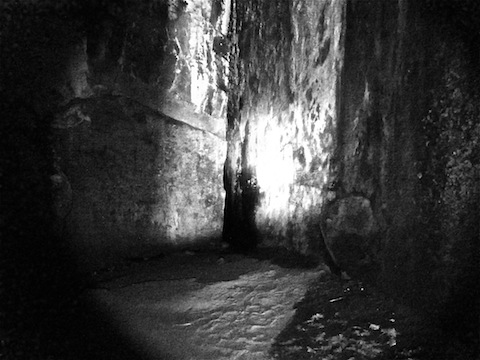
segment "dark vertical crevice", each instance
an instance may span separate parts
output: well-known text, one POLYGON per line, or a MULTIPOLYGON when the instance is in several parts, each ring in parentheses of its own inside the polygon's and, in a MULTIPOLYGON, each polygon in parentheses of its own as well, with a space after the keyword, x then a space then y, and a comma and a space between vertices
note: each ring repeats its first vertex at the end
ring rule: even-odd
POLYGON ((228 148, 224 171, 224 184, 226 192, 226 198, 224 214, 223 239, 235 251, 248 252, 256 248, 259 239, 255 221, 255 213, 259 195, 254 169, 248 160, 247 152, 250 139, 249 120, 242 119, 242 104, 244 93, 245 74, 243 68, 243 59, 246 55, 250 47, 249 39, 245 36, 245 23, 237 21, 237 17, 244 15, 245 9, 233 0, 230 24, 230 38, 238 38, 238 43, 231 42, 230 63, 230 84, 232 84, 229 97, 227 117, 227 138, 228 148), (246 121, 244 138, 240 139, 240 125, 246 121))
POLYGON ((251 139, 250 125, 250 121, 247 121, 245 136, 245 140, 242 144, 242 170, 239 179, 241 198, 241 206, 242 212, 240 220, 240 225, 243 233, 242 238, 238 240, 234 246, 239 246, 241 250, 250 251, 256 248, 259 242, 259 238, 255 220, 256 213, 259 197, 259 191, 256 178, 255 168, 249 163, 249 159, 247 153, 251 139))
POLYGON ((224 222, 223 235, 224 241, 228 243, 233 250, 243 252, 248 252, 254 250, 258 244, 259 239, 255 221, 255 213, 259 198, 259 190, 257 185, 255 172, 252 166, 247 162, 246 151, 249 139, 248 129, 245 136, 245 140, 241 145, 241 162, 236 172, 232 171, 232 167, 228 163, 230 159, 227 156, 227 161, 224 170, 224 182, 226 193, 226 199, 224 215, 224 222))

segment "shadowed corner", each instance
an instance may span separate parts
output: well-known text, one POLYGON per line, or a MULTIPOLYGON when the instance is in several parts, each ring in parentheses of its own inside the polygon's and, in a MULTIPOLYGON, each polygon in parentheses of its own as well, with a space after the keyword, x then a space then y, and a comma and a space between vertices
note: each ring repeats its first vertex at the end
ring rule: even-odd
POLYGON ((135 348, 119 331, 105 312, 82 295, 91 280, 77 270, 74 259, 65 246, 64 240, 54 234, 51 191, 52 155, 48 142, 50 129, 48 119, 42 118, 32 109, 23 103, 13 102, 3 104, 1 132, 4 136, 2 143, 1 232, 1 270, 0 277, 2 306, 0 310, 1 324, 0 356, 5 359, 143 359, 142 349, 135 348))
MULTIPOLYGON (((148 236, 167 227, 163 223, 179 219, 163 219, 163 208, 155 213, 153 202, 142 193, 122 208, 120 203, 132 193, 132 183, 138 184, 141 175, 156 188, 145 187, 145 193, 158 195, 154 160, 175 163, 176 159, 167 158, 154 135, 169 133, 174 138, 184 138, 182 132, 197 131, 215 137, 215 127, 209 131, 198 130, 195 126, 182 126, 178 121, 159 114, 147 100, 159 100, 153 86, 146 91, 142 79, 151 78, 170 87, 174 68, 152 67, 165 54, 165 67, 175 58, 172 54, 154 53, 153 57, 135 56, 142 66, 132 65, 140 81, 132 85, 130 75, 117 81, 127 83, 126 95, 120 99, 109 94, 107 86, 97 85, 95 76, 110 66, 118 66, 121 45, 125 46, 125 12, 111 14, 112 9, 126 11, 124 2, 59 2, 58 9, 46 2, 24 4, 12 1, 2 4, 1 38, 2 56, 0 60, 0 133, 2 137, 0 144, 0 228, 1 232, 0 253, 0 359, 142 359, 147 357, 141 344, 134 344, 124 335, 121 324, 115 323, 111 314, 87 295, 93 280, 84 270, 72 243, 89 251, 83 257, 108 255, 132 239, 121 242, 118 233, 142 232, 150 224, 148 236), (96 218, 92 221, 77 222, 72 230, 62 223, 59 230, 58 214, 69 201, 59 202, 54 198, 63 185, 67 201, 69 190, 77 200, 72 218, 96 218), (80 164, 72 171, 67 171, 59 160, 59 154, 68 162, 71 148, 76 156, 71 163, 80 164), (81 111, 97 105, 91 139, 90 126, 93 120, 81 111), (128 152, 128 137, 147 153, 128 152), (105 194, 118 201, 102 208, 105 194), (52 153, 59 143, 66 144, 66 152, 52 153), (124 156, 135 157, 126 171, 124 156), (144 211, 140 220, 132 213, 139 207, 144 211), (149 104, 145 106, 131 99, 134 95, 149 104), (104 134, 113 128, 119 129, 112 137, 104 134), (114 188, 117 192, 106 194, 105 188, 114 188), (73 145, 80 145, 88 154, 82 153, 73 145), (105 218, 113 225, 105 230, 105 218), (62 142, 61 135, 75 143, 62 142), (111 36, 105 43, 103 31, 111 36), (132 113, 113 110, 128 108, 132 113), (128 190, 117 186, 121 180, 128 190), (149 132, 153 121, 158 127, 149 132), (98 99, 87 99, 93 94, 98 95, 98 99), (92 168, 98 172, 88 176, 92 168)), ((156 28, 161 33, 151 46, 164 52, 166 40, 165 21, 177 14, 167 14, 163 3, 156 8, 156 28)), ((187 201, 181 189, 173 193, 166 183, 164 193, 177 196, 168 203, 167 217, 189 208, 177 204, 178 198, 187 201)), ((191 158, 196 170, 210 179, 208 159, 191 158)), ((140 51, 137 46, 152 29, 142 29, 128 45, 127 51, 140 51)), ((216 212, 216 199, 205 195, 203 206, 216 212)), ((186 213, 182 219, 188 219, 195 231, 198 221, 191 220, 198 214, 186 213)), ((130 249, 124 245, 124 255, 130 249)), ((163 205, 162 199, 154 199, 163 205)))

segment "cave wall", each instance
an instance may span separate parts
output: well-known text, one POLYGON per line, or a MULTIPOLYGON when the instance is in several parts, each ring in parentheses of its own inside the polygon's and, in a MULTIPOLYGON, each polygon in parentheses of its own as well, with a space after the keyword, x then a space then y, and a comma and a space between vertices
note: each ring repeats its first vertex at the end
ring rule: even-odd
POLYGON ((343 58, 343 22, 345 3, 341 1, 279 1, 274 5, 266 1, 233 2, 231 34, 232 48, 230 71, 231 96, 229 102, 227 141, 228 151, 225 172, 226 201, 224 237, 232 246, 248 250, 259 243, 270 246, 281 246, 304 253, 318 250, 321 239, 319 224, 321 209, 328 195, 328 178, 332 151, 335 147, 339 81, 343 58))
POLYGON ((148 2, 135 6, 86 2, 49 8, 41 4, 2 3, 1 42, 5 56, 1 57, 0 90, 9 110, 25 107, 30 115, 24 118, 21 112, 1 126, 20 126, 45 148, 55 145, 51 162, 35 175, 43 185, 46 174, 53 185, 57 232, 77 236, 75 243, 84 250, 99 248, 103 258, 113 257, 117 245, 122 252, 149 252, 152 245, 188 245, 195 239, 216 236, 221 225, 223 200, 220 179, 223 170, 225 201, 223 236, 230 244, 245 250, 261 243, 308 253, 317 251, 325 241, 333 259, 353 273, 372 272, 393 292, 415 287, 442 294, 467 272, 478 267, 478 142, 478 39, 474 6, 458 7, 445 1, 292 1, 222 1, 171 1, 148 2), (52 125, 53 138, 46 130, 41 142, 34 134, 42 121, 52 125))
POLYGON ((56 186, 54 191, 57 219, 57 228, 80 256, 80 262, 85 261, 87 266, 103 266, 125 257, 147 257, 176 248, 205 245, 220 238, 223 221, 224 194, 222 184, 222 171, 226 148, 223 140, 211 134, 165 116, 133 101, 118 97, 89 98, 68 109, 69 117, 59 116, 54 124, 55 148, 57 172, 53 177, 56 186))
MULTIPOLYGON (((473 4, 458 7, 447 2, 415 1, 360 1, 278 2, 275 6, 262 2, 233 2, 231 34, 232 44, 227 140, 228 146, 225 173, 226 202, 224 237, 234 247, 249 249, 259 244, 285 247, 305 253, 315 252, 325 244, 330 257, 348 273, 381 283, 384 289, 424 308, 439 309, 455 294, 466 293, 478 276, 479 172, 478 74, 478 30, 473 4)), ((463 298, 475 304, 475 290, 463 298)))
POLYGON ((401 1, 397 2, 351 1, 347 7, 344 68, 341 98, 342 106, 338 124, 338 146, 335 150, 335 162, 339 170, 333 181, 338 184, 336 198, 350 199, 361 197, 364 202, 363 210, 347 209, 343 215, 340 210, 343 200, 333 200, 325 211, 333 222, 330 241, 344 266, 353 270, 366 270, 365 265, 370 264, 386 289, 425 308, 447 301, 458 279, 472 279, 478 275, 478 175, 478 120, 473 120, 478 112, 477 81, 478 49, 475 45, 475 30, 465 28, 466 13, 455 12, 455 7, 446 10, 438 3, 401 1), (352 255, 347 250, 359 243, 358 250, 352 255), (360 225, 350 226, 353 221, 360 221, 360 225))
MULTIPOLYGON (((50 133, 43 135, 43 144, 52 150, 49 170, 41 174, 52 183, 52 204, 45 202, 45 208, 54 207, 53 236, 60 236, 67 247, 71 247, 79 257, 79 262, 92 268, 107 266, 124 257, 149 256, 173 247, 200 246, 221 236, 223 217, 224 193, 222 183, 226 144, 225 139, 228 73, 228 61, 224 36, 227 31, 230 7, 228 1, 191 1, 104 2, 51 2, 20 3, 12 1, 2 2, 1 43, 3 51, 0 90, 6 103, 19 104, 29 109, 50 128, 50 133)), ((28 125, 33 132, 37 125, 31 121, 28 125)))
POLYGON ((56 208, 71 206, 70 212, 58 211, 58 229, 69 239, 81 258, 96 267, 115 262, 121 257, 150 256, 161 251, 190 246, 201 246, 220 238, 223 221, 224 193, 222 183, 225 154, 226 92, 226 59, 217 45, 228 21, 228 8, 220 2, 200 1, 155 2, 132 8, 98 8, 96 16, 86 18, 86 35, 72 47, 64 73, 64 81, 57 88, 62 95, 62 101, 55 115, 55 151, 58 161, 56 208), (61 188, 71 188, 70 196, 61 188))
POLYGON ((65 81, 60 90, 65 100, 74 98, 108 94, 125 96, 172 117, 225 138, 227 94, 226 93, 228 65, 223 37, 227 30, 229 18, 229 2, 192 0, 187 2, 179 1, 146 2, 142 4, 89 4, 80 9, 84 11, 85 20, 82 24, 85 35, 72 47, 68 63, 64 73, 65 81))
POLYGON ((326 224, 327 237, 342 266, 352 271, 363 270, 380 265, 398 272, 412 256, 402 253, 402 249, 415 252, 410 240, 399 234, 412 225, 419 212, 420 183, 421 119, 426 107, 426 50, 421 40, 426 35, 417 11, 406 1, 395 2, 351 1, 347 6, 345 48, 345 61, 341 97, 341 114, 338 126, 338 146, 335 150, 335 162, 338 172, 333 180, 337 185, 334 201, 328 206, 326 224), (347 199, 351 203, 342 210, 342 205, 347 199), (355 246, 356 252, 347 251, 355 246), (361 203, 354 208, 352 203, 361 203))
POLYGON ((463 328, 465 334, 478 337, 480 327, 478 322, 472 321, 480 312, 480 290, 478 281, 480 274, 480 126, 479 120, 480 108, 479 86, 480 80, 478 73, 480 29, 478 23, 480 12, 475 2, 465 2, 462 7, 457 3, 442 2, 438 3, 427 2, 424 8, 423 17, 429 31, 427 70, 428 106, 422 118, 422 171, 419 175, 422 187, 420 222, 423 234, 419 237, 426 246, 419 248, 430 267, 422 267, 422 257, 415 268, 429 274, 430 287, 435 289, 434 295, 440 294, 440 303, 445 306, 444 320, 463 328), (462 309, 473 309, 474 315, 462 311, 462 309))

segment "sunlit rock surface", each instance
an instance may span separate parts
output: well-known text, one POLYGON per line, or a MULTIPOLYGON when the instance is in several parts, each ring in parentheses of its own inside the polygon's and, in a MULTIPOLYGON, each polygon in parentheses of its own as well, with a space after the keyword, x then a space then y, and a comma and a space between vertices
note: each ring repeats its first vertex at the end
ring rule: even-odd
POLYGON ((338 105, 337 95, 343 60, 343 20, 345 3, 341 1, 278 1, 274 7, 269 1, 254 2, 241 1, 234 3, 237 19, 232 22, 232 37, 235 41, 232 53, 230 80, 232 93, 228 117, 228 155, 226 165, 226 188, 227 194, 225 226, 225 237, 232 245, 248 248, 260 240, 265 244, 282 246, 302 252, 315 251, 321 241, 320 228, 320 213, 326 197, 331 156, 335 143, 338 105))
POLYGON ((226 146, 224 141, 211 134, 164 116, 130 100, 109 97, 86 100, 72 106, 78 112, 66 111, 69 116, 58 118, 55 124, 57 164, 62 171, 55 175, 57 214, 63 222, 62 230, 89 265, 97 266, 120 257, 147 256, 159 251, 180 246, 197 245, 217 239, 221 236, 223 217, 224 191, 222 186, 223 168, 226 146))

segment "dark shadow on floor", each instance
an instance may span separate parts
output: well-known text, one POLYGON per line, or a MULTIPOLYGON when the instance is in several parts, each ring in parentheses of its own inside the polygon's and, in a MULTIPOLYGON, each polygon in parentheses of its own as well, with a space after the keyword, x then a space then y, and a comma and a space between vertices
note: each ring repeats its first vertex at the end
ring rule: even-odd
POLYGON ((290 251, 284 248, 258 247, 247 255, 251 257, 260 260, 266 260, 270 261, 274 264, 284 268, 312 269, 316 267, 320 264, 321 258, 320 256, 310 255, 304 255, 294 251, 290 251))
MULTIPOLYGON (((465 332, 464 325, 450 322, 451 327, 447 330, 441 328, 438 318, 406 306, 383 294, 379 289, 355 280, 343 281, 328 273, 312 283, 302 300, 295 305, 296 313, 289 323, 276 338, 271 350, 276 359, 347 359, 365 360, 374 358, 380 360, 404 359, 415 360, 478 360, 478 329, 473 336, 465 332), (457 333, 463 330, 463 334, 460 338, 457 333)), ((456 311, 470 312, 472 323, 476 322, 475 306, 464 308, 456 308, 456 311)))
POLYGON ((144 258, 127 259, 122 263, 118 263, 116 266, 97 273, 94 278, 91 287, 96 288, 113 287, 124 287, 136 283, 143 283, 155 281, 167 281, 187 279, 194 277, 197 282, 205 284, 235 280, 246 273, 254 271, 268 265, 268 263, 260 261, 260 259, 236 253, 222 251, 217 247, 192 248, 174 252, 166 252, 160 255, 144 258))
POLYGON ((0 287, 0 359, 15 359, 81 360, 102 359, 144 359, 141 349, 135 349, 117 330, 106 315, 97 309, 95 305, 78 300, 91 279, 77 272, 75 262, 64 245, 64 239, 57 236, 54 227, 50 176, 54 173, 51 147, 49 143, 49 119, 44 118, 23 101, 5 101, 0 108, 0 133, 2 137, 0 148, 0 287))

